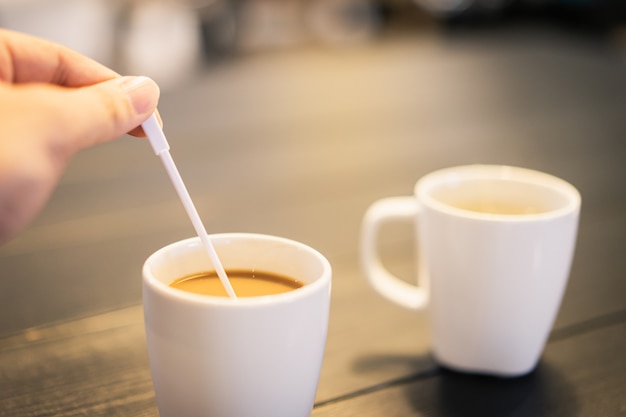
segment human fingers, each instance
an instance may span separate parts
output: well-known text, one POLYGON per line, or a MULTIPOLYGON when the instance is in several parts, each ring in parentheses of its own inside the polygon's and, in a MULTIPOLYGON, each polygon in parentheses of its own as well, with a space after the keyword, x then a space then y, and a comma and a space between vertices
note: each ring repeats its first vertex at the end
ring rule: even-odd
MULTIPOLYGON (((147 137, 146 136, 142 126, 137 126, 137 127, 126 133, 132 136, 143 138, 147 137)), ((158 110, 157 108, 155 112, 156 117, 159 124, 162 128, 163 124, 162 119, 158 110)))
POLYGON ((150 79, 143 77, 122 77, 88 87, 73 89, 52 86, 48 84, 30 84, 22 86, 8 85, 0 82, 0 244, 15 235, 29 223, 44 206, 72 154, 80 149, 116 138, 140 124, 155 111, 159 95, 158 86, 150 79))
POLYGON ((0 81, 11 83, 49 83, 71 87, 78 87, 94 84, 120 76, 116 72, 97 62, 71 49, 56 43, 29 35, 0 28, 0 81))
POLYGON ((137 136, 144 136, 140 124, 156 111, 159 97, 159 89, 155 82, 146 77, 122 77, 91 86, 78 89, 73 96, 75 109, 81 112, 86 112, 87 116, 71 124, 66 124, 73 132, 69 136, 77 139, 76 143, 79 149, 113 139, 127 133, 137 136))
POLYGON ((29 94, 30 110, 37 118, 42 129, 42 135, 49 137, 50 144, 62 154, 70 155, 81 149, 114 139, 130 131, 142 135, 135 129, 155 111, 159 97, 159 89, 155 82, 146 77, 119 77, 96 85, 74 89, 62 88, 46 85, 31 85, 23 88, 23 92, 29 94))

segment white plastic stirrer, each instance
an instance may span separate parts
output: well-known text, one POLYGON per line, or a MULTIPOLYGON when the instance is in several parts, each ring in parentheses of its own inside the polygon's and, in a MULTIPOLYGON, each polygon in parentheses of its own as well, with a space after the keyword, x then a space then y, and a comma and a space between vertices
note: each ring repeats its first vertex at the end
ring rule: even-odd
POLYGON ((205 228, 194 205, 181 177, 169 152, 170 148, 166 138, 157 120, 156 114, 152 114, 141 126, 147 136, 156 155, 160 157, 196 231, 208 253, 212 263, 217 272, 218 276, 228 295, 232 298, 237 298, 233 289, 216 252, 208 236, 205 228))

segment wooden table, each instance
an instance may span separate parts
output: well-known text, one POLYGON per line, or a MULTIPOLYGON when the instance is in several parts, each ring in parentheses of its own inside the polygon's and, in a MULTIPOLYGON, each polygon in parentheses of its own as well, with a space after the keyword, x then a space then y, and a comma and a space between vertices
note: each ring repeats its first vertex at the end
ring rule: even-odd
MULTIPOLYGON (((327 349, 313 416, 533 416, 626 416, 626 72, 623 48, 615 39, 600 39, 552 28, 519 26, 478 31, 409 33, 356 48, 329 51, 314 49, 243 57, 212 68, 173 92, 164 94, 160 107, 174 156, 209 232, 242 231, 268 233, 300 240, 324 252, 335 269, 327 349), (425 173, 443 167, 477 162, 516 165, 547 171, 573 183, 582 193, 583 203, 577 251, 568 288, 551 336, 536 372, 522 378, 502 379, 456 374, 437 367, 429 353, 429 330, 423 314, 408 312, 381 299, 366 285, 357 265, 360 219, 370 203, 381 197, 410 194, 414 182, 425 173)), ((143 140, 125 139, 84 152, 73 161, 46 210, 26 233, 0 249, 0 416, 157 416, 147 359, 141 310, 140 268, 152 250, 194 233, 160 164, 143 140)), ((389 268, 409 281, 415 273, 411 227, 398 225, 384 230, 380 247, 389 268)))

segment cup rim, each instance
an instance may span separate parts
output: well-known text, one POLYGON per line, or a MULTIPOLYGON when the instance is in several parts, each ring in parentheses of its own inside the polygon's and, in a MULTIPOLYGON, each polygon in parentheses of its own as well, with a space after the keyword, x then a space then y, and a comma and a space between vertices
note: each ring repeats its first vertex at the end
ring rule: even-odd
POLYGON ((510 222, 522 222, 553 219, 577 212, 581 204, 581 197, 579 191, 570 183, 556 176, 540 171, 515 166, 505 165, 474 164, 472 165, 464 165, 441 169, 425 175, 415 184, 414 195, 420 203, 437 211, 464 218, 510 222), (445 183, 467 181, 482 179, 509 180, 532 185, 548 189, 563 196, 567 201, 564 205, 555 209, 539 213, 517 214, 508 214, 488 213, 472 211, 452 206, 438 200, 432 196, 431 191, 445 183))
POLYGON ((190 248, 197 248, 203 246, 199 237, 195 236, 170 243, 153 252, 145 261, 142 270, 142 282, 159 295, 170 299, 197 305, 218 306, 235 308, 248 307, 256 307, 264 305, 274 305, 282 303, 291 303, 321 291, 326 285, 330 288, 332 272, 331 265, 324 255, 315 249, 303 243, 290 239, 266 234, 248 233, 236 233, 226 233, 210 234, 209 238, 213 242, 223 239, 229 240, 244 239, 262 240, 268 242, 277 242, 298 247, 317 259, 321 263, 322 269, 320 277, 314 281, 294 290, 282 293, 251 297, 239 297, 235 299, 228 297, 197 294, 170 287, 169 285, 155 278, 151 270, 153 262, 158 258, 176 248, 183 246, 190 248))

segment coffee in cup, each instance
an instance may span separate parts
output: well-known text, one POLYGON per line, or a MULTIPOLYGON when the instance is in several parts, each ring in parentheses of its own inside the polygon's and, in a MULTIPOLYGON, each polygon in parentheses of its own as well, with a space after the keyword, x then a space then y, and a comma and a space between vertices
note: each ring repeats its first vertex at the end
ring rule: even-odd
POLYGON ((390 197, 376 201, 367 210, 362 225, 360 257, 364 275, 375 290, 394 303, 413 310, 428 310, 434 357, 440 364, 455 370, 504 376, 518 376, 530 372, 537 364, 555 318, 567 283, 575 247, 581 199, 578 191, 564 180, 542 172, 516 167, 492 165, 470 165, 445 169, 428 174, 417 182, 412 196, 390 197), (377 243, 380 228, 390 222, 405 222, 415 229, 418 270, 416 284, 406 282, 389 272, 380 258, 377 243))
MULTIPOLYGON (((237 297, 252 297, 263 296, 282 293, 301 288, 304 284, 300 281, 294 278, 270 272, 251 270, 242 270, 229 270, 225 271, 237 297)), ((208 272, 193 273, 177 279, 170 283, 169 285, 174 288, 193 293, 214 296, 229 297, 221 282, 218 275, 215 271, 206 271, 208 272)))
POLYGON ((234 282, 238 271, 245 271, 249 279, 250 271, 263 271, 263 276, 279 282, 289 276, 304 284, 297 288, 269 295, 228 297, 203 295, 174 288, 169 284, 184 277, 189 281, 200 279, 214 280, 217 287, 222 283, 210 272, 214 268, 199 237, 172 243, 157 251, 146 260, 143 270, 143 298, 147 348, 160 417, 257 417, 261 416, 284 417, 309 417, 312 411, 324 353, 330 305, 331 266, 324 256, 307 245, 280 237, 247 233, 228 233, 209 236, 227 273, 234 282))

